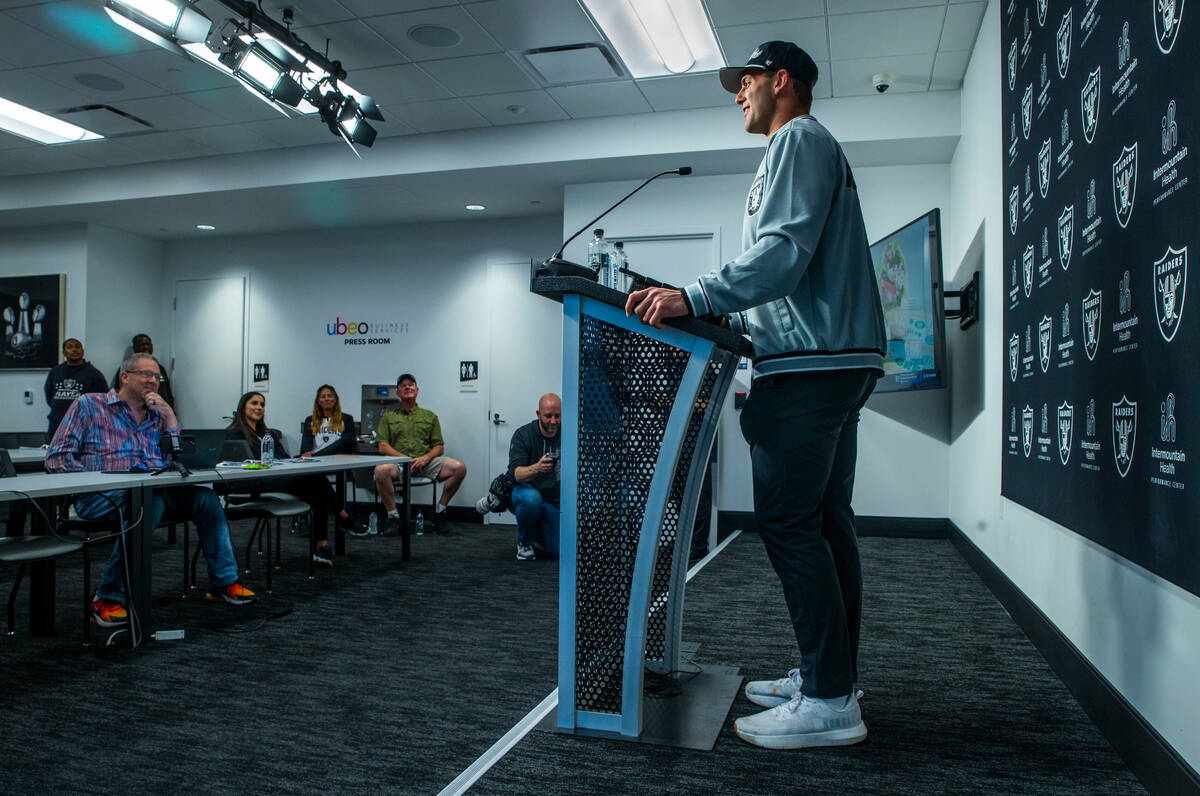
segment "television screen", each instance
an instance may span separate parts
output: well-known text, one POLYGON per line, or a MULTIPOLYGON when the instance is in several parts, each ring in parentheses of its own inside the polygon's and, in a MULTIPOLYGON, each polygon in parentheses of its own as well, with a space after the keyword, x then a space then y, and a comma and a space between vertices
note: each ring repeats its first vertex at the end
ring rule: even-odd
POLYGON ((946 370, 940 228, 940 210, 935 208, 873 244, 870 249, 883 310, 887 343, 884 362, 885 376, 877 383, 876 391, 891 391, 941 388, 947 385, 946 370))

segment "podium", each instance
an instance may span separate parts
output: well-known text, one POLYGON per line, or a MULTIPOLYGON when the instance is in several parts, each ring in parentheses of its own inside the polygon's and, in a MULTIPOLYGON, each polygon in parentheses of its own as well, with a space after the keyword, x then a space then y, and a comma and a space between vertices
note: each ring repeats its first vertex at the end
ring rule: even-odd
POLYGON ((581 277, 540 275, 533 273, 530 290, 563 303, 563 403, 560 524, 558 706, 554 729, 561 732, 711 749, 742 679, 735 668, 699 666, 690 661, 680 636, 693 519, 721 408, 740 357, 752 355, 746 339, 714 324, 691 318, 674 319, 661 331, 624 315, 625 294, 581 277), (646 678, 668 691, 647 696, 646 678))

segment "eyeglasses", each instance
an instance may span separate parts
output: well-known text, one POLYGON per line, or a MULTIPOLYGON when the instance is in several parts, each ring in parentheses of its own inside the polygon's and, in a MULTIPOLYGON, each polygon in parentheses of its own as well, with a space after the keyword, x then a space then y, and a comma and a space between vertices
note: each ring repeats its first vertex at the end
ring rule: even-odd
POLYGON ((135 375, 147 379, 152 379, 156 381, 160 380, 160 373, 155 371, 147 370, 136 370, 134 371, 125 371, 132 376, 135 375))

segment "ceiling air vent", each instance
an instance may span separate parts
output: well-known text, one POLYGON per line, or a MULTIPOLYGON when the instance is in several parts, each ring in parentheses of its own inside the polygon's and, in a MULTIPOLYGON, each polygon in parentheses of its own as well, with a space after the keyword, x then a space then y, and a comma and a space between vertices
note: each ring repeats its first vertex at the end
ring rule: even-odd
POLYGON ((155 129, 151 124, 139 118, 108 105, 91 104, 67 109, 55 114, 59 118, 108 137, 150 132, 155 129))
POLYGON ((542 78, 544 82, 551 85, 602 81, 624 76, 615 59, 603 45, 588 43, 530 50, 524 53, 526 59, 542 78))

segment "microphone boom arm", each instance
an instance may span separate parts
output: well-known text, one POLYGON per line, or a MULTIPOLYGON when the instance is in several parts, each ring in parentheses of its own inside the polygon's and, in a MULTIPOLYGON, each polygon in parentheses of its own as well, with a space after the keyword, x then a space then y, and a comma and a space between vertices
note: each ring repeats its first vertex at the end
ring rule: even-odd
POLYGON ((618 206, 658 177, 670 174, 676 174, 682 176, 686 176, 692 172, 691 167, 681 167, 676 169, 664 171, 652 176, 586 224, 564 242, 550 260, 560 259, 567 245, 594 224, 618 206))

